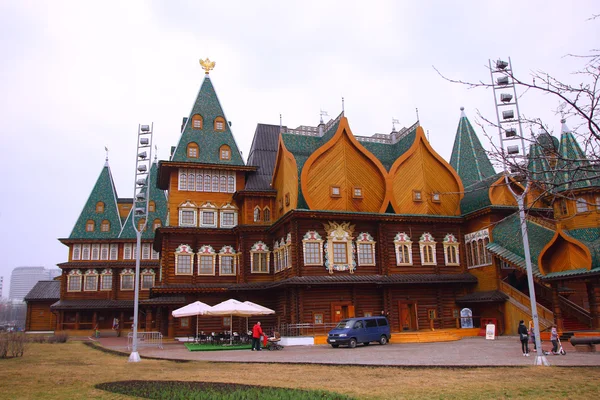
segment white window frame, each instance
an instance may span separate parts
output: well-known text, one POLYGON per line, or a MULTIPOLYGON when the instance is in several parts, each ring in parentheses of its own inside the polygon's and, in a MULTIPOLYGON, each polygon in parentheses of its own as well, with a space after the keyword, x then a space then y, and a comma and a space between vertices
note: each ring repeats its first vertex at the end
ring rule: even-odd
POLYGON ((181 244, 175 251, 175 275, 181 276, 182 275, 189 276, 193 275, 194 267, 194 254, 190 246, 185 244, 181 244), (185 273, 179 272, 179 261, 180 263, 179 256, 190 256, 190 269, 189 273, 185 273))
POLYGON ((72 247, 72 259, 73 261, 80 260, 81 258, 81 244, 74 244, 72 247))
POLYGON ((352 225, 348 222, 339 223, 335 222, 330 222, 324 225, 327 233, 327 239, 324 246, 325 258, 325 265, 329 273, 332 274, 336 271, 348 271, 352 274, 354 273, 357 265, 355 255, 356 254, 355 245, 353 234, 354 230, 354 225, 352 225), (344 244, 344 256, 345 262, 340 263, 336 261, 335 257, 340 254, 335 252, 335 247, 340 244, 344 244))
POLYGON ((236 276, 236 266, 237 256, 235 251, 232 246, 227 245, 222 247, 222 248, 219 252, 219 275, 224 276, 236 276), (223 258, 231 258, 232 266, 232 273, 227 273, 223 272, 223 258))
POLYGON ((108 291, 112 290, 113 282, 113 277, 112 270, 110 269, 105 269, 101 272, 99 282, 100 286, 99 290, 102 291, 108 291), (111 278, 108 280, 110 283, 109 287, 105 287, 104 283, 105 279, 106 278, 111 278))
POLYGON ((576 203, 576 213, 584 213, 589 211, 589 208, 586 200, 585 199, 580 197, 581 198, 577 198, 576 203))
POLYGON ((118 260, 118 244, 114 243, 112 244, 110 244, 110 257, 109 255, 110 260, 118 260))
POLYGON ((150 258, 151 244, 149 243, 143 243, 142 246, 142 252, 141 259, 144 260, 149 260, 150 258))
POLYGON ((180 208, 179 211, 179 226, 189 226, 193 227, 197 226, 197 210, 194 208, 180 208), (184 222, 184 214, 188 215, 187 214, 189 212, 192 218, 192 222, 184 222))
POLYGON ((237 208, 229 203, 223 205, 219 211, 220 218, 219 219, 219 226, 223 228, 231 228, 237 226, 238 222, 238 215, 237 208), (232 215, 232 224, 224 224, 225 216, 230 214, 232 215))
POLYGON ((302 241, 303 245, 303 257, 304 265, 309 266, 323 266, 323 245, 324 241, 320 235, 316 231, 312 230, 307 232, 304 236, 302 241), (318 249, 318 260, 308 259, 307 256, 310 252, 306 250, 309 244, 312 245, 317 245, 318 249))
POLYGON ((412 242, 407 234, 403 232, 400 232, 395 235, 394 243, 396 258, 396 266, 409 266, 413 265, 412 252, 412 242), (408 262, 404 261, 405 257, 404 250, 408 251, 407 252, 408 258, 408 262))
POLYGON ((156 251, 153 248, 151 251, 151 259, 154 260, 159 260, 160 258, 160 253, 156 251))
POLYGON ((459 248, 459 244, 456 238, 453 234, 449 233, 444 237, 443 243, 445 263, 448 266, 456 266, 460 265, 459 248), (455 260, 452 260, 452 251, 454 254, 455 260))
POLYGON ((123 260, 130 260, 134 258, 132 250, 132 244, 130 243, 125 243, 123 246, 123 260))
POLYGON ((84 280, 83 291, 88 292, 97 291, 98 289, 98 274, 96 270, 90 269, 91 270, 87 270, 84 276, 84 280), (92 289, 88 289, 88 282, 92 281, 93 279, 94 283, 94 287, 92 289))
POLYGON ((215 276, 216 258, 216 253, 212 246, 208 245, 203 245, 196 254, 197 262, 197 276, 215 276), (203 260, 207 260, 208 258, 210 265, 210 271, 208 272, 201 270, 203 260))
POLYGON ((149 290, 154 286, 155 282, 155 274, 153 269, 145 269, 141 272, 140 277, 140 289, 143 290, 149 290), (144 278, 150 276, 152 280, 152 281, 150 286, 146 287, 144 284, 144 278))
POLYGON ((81 260, 90 260, 91 258, 91 245, 89 244, 83 244, 82 247, 82 253, 81 260))
POLYGON ((135 287, 135 275, 132 269, 124 269, 120 274, 120 290, 123 291, 133 291, 135 287), (131 277, 131 288, 124 288, 124 284, 123 286, 125 276, 126 277, 131 277))
POLYGON ((369 233, 363 232, 358 235, 356 241, 357 257, 357 261, 359 266, 363 265, 366 266, 376 266, 375 251, 375 246, 376 242, 374 241, 372 236, 369 233), (361 246, 368 246, 371 257, 371 262, 362 262, 361 258, 363 250, 362 251, 361 246))
POLYGON ((218 214, 217 207, 210 202, 208 202, 203 204, 200 208, 200 217, 199 226, 202 227, 216 228, 217 226, 218 214), (212 214, 213 218, 213 224, 204 223, 204 215, 212 214))
POLYGON ((261 222, 261 209, 258 205, 256 206, 255 207, 253 213, 253 221, 256 222, 261 222))
POLYGON ((421 260, 421 265, 437 265, 436 248, 436 243, 433 237, 429 232, 424 232, 419 241, 421 260), (431 260, 427 261, 425 256, 427 252, 431 252, 431 260))
POLYGON ((465 242, 466 260, 468 269, 492 265, 492 258, 491 253, 487 249, 487 245, 490 240, 489 231, 487 228, 464 235, 465 242), (482 255, 480 250, 484 253, 482 255))
POLYGON ((268 247, 263 241, 257 241, 252 247, 250 251, 251 273, 256 274, 270 274, 270 252, 268 247), (259 262, 257 267, 255 261, 255 256, 257 254, 259 262), (262 268, 264 263, 264 268, 262 268))
POLYGON ((82 277, 81 272, 79 269, 75 269, 70 271, 67 277, 67 292, 81 292, 82 290, 82 277), (78 282, 78 283, 76 288, 72 288, 72 283, 76 283, 74 282, 78 282))
POLYGON ((100 244, 92 244, 91 251, 91 260, 99 260, 100 258, 100 244))
POLYGON ((108 244, 101 244, 100 249, 100 259, 103 260, 108 260, 109 258, 109 251, 110 245, 108 244))

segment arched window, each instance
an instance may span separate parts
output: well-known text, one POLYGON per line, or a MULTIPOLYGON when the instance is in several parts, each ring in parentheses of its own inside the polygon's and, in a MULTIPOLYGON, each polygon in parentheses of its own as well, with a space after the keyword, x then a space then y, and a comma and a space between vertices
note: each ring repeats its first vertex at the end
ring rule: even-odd
POLYGON ((182 170, 180 170, 179 173, 179 185, 178 189, 181 190, 187 190, 187 174, 182 170))
POLYGON ((222 145, 220 148, 219 152, 219 156, 220 160, 230 160, 231 158, 231 150, 229 146, 227 145, 222 145))
POLYGON ((197 144, 193 142, 192 142, 188 144, 187 149, 187 157, 190 158, 198 158, 199 154, 199 149, 197 144))
POLYGON ((204 179, 204 191, 206 192, 210 192, 211 190, 211 175, 209 174, 205 174, 204 179))
POLYGON ((254 222, 260 222, 261 220, 261 212, 259 207, 257 205, 254 210, 254 222))
MULTIPOLYGON (((467 234, 464 236, 465 240, 465 246, 467 267, 469 268, 480 267, 486 265, 490 265, 492 262, 492 258, 486 246, 489 242, 489 231, 487 228, 482 230, 467 234)), ((458 255, 458 248, 457 251, 457 262, 459 262, 458 255)))
POLYGON ((215 173, 212 177, 212 192, 219 192, 219 176, 215 173))
POLYGON ((154 212, 155 210, 155 202, 151 200, 150 202, 149 200, 148 207, 148 211, 150 212, 154 212))
POLYGON ((214 130, 217 131, 224 131, 225 129, 225 121, 223 117, 216 117, 214 121, 214 130))
POLYGON ((263 221, 266 222, 270 222, 271 218, 270 213, 270 209, 269 207, 265 207, 263 210, 263 221))
POLYGON ((576 202, 576 207, 577 213, 581 213, 586 212, 588 211, 588 207, 587 202, 584 198, 578 198, 576 202))
POLYGON ((196 176, 196 191, 203 191, 203 174, 201 173, 197 173, 196 176))
POLYGON ((110 228, 110 222, 107 220, 103 220, 101 223, 101 232, 109 232, 110 228))
POLYGON ((86 232, 93 232, 95 228, 95 222, 92 220, 88 220, 86 223, 86 232))
POLYGON ((399 233, 395 236, 394 243, 396 255, 396 266, 412 265, 412 242, 407 234, 403 232, 404 233, 399 233))
POLYGON ((99 201, 101 202, 97 202, 96 207, 96 213, 103 213, 104 211, 105 206, 103 202, 99 201))
POLYGON ((197 114, 196 114, 192 116, 192 129, 202 129, 203 127, 203 120, 201 115, 197 114))
POLYGON ((436 265, 436 243, 434 239, 430 233, 426 232, 421 237, 419 242, 421 255, 421 265, 436 265))
POLYGON ((227 192, 227 178, 225 175, 221 175, 220 178, 220 192, 224 192, 223 193, 227 192))
POLYGON ((161 227, 161 220, 159 219, 155 219, 153 223, 153 230, 154 232, 157 228, 161 227))
POLYGON ((236 192, 235 191, 235 180, 234 176, 230 175, 229 177, 228 175, 228 183, 227 192, 232 193, 236 192))
POLYGON ((141 218, 138 222, 138 231, 141 231, 145 230, 145 225, 146 221, 145 218, 141 218))

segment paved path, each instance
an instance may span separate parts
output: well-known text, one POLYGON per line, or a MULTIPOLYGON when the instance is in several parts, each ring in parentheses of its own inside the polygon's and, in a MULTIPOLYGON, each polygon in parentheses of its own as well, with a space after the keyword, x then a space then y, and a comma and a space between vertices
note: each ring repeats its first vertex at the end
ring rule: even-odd
MULTIPOLYGON (((372 344, 366 347, 359 345, 356 349, 342 348, 334 349, 327 345, 303 346, 288 346, 280 351, 269 351, 265 349, 260 352, 245 350, 211 351, 207 352, 191 352, 181 343, 167 342, 162 350, 155 347, 140 346, 138 350, 141 358, 152 357, 169 359, 223 362, 304 363, 354 365, 451 367, 456 366, 482 367, 489 366, 522 366, 533 365, 536 358, 533 352, 530 357, 522 356, 520 342, 516 336, 503 336, 493 340, 487 340, 482 337, 470 337, 454 342, 395 344, 382 345, 372 344)), ((578 352, 568 343, 562 343, 568 353, 564 356, 547 355, 547 361, 554 366, 600 366, 600 353, 586 353, 578 352)), ((128 354, 126 338, 101 338, 97 339, 102 346, 128 354)), ((543 349, 550 349, 551 343, 543 343, 543 349)))

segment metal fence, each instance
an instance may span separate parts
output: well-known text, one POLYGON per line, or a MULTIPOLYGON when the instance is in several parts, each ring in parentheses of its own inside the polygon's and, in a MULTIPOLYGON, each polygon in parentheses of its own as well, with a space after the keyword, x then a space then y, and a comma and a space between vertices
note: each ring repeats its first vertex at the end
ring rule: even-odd
MULTIPOLYGON (((162 333, 158 332, 137 332, 137 346, 156 346, 161 349, 163 349, 163 337, 162 333)), ((133 332, 128 332, 128 342, 127 346, 128 350, 132 350, 133 336, 133 332)))
POLYGON ((281 324, 274 330, 278 330, 281 336, 290 337, 306 336, 325 335, 334 327, 338 324, 336 323, 325 323, 321 324, 307 323, 302 323, 298 324, 281 324))

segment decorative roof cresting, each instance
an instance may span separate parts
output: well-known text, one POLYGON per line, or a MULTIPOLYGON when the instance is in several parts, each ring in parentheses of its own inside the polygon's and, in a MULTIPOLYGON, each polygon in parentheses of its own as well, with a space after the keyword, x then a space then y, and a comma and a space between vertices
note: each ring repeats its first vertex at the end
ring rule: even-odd
POLYGON ((214 69, 215 63, 214 61, 210 61, 209 57, 204 60, 199 60, 200 64, 205 71, 205 75, 206 73, 208 75, 210 70, 214 69))

